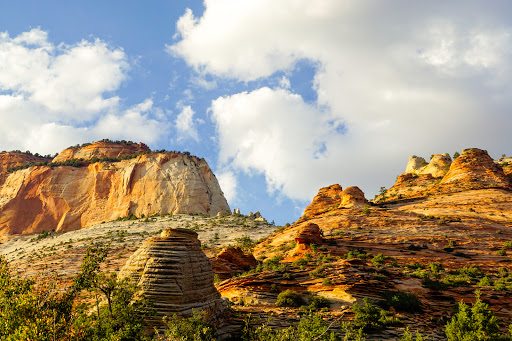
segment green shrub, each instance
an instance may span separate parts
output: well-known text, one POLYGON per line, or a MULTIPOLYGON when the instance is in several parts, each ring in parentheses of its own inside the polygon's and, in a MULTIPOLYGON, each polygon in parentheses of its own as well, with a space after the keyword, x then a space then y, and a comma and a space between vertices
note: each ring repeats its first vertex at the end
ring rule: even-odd
POLYGON ((399 311, 412 312, 416 312, 421 311, 421 303, 417 296, 413 293, 409 293, 402 291, 386 291, 383 295, 387 303, 394 308, 399 311))
POLYGON ((378 255, 373 258, 372 258, 371 262, 376 266, 380 266, 384 264, 385 262, 385 258, 380 252, 378 255))
POLYGON ((357 328, 360 328, 364 331, 380 330, 384 328, 388 325, 397 324, 400 322, 393 318, 389 318, 387 312, 373 305, 368 302, 367 298, 362 299, 364 303, 363 307, 356 302, 352 307, 352 311, 355 313, 354 318, 354 323, 357 328))
POLYGON ((255 244, 257 244, 248 236, 242 236, 244 237, 236 238, 235 239, 235 245, 244 251, 248 252, 252 252, 253 249, 255 244))
POLYGON ((508 339, 501 335, 499 329, 500 327, 497 319, 492 311, 488 309, 488 305, 480 300, 480 292, 476 291, 476 300, 470 307, 461 300, 458 306, 457 312, 453 316, 451 320, 445 325, 445 332, 449 341, 468 340, 503 340, 508 339))
POLYGON ((280 293, 277 298, 276 305, 276 306, 281 307, 299 307, 305 303, 304 300, 298 292, 289 289, 280 293))
POLYGON ((200 312, 194 311, 192 317, 186 318, 173 314, 171 317, 165 316, 163 321, 165 325, 164 336, 167 340, 182 341, 194 341, 203 340, 207 341, 214 340, 214 327, 205 321, 206 313, 205 311, 200 312))

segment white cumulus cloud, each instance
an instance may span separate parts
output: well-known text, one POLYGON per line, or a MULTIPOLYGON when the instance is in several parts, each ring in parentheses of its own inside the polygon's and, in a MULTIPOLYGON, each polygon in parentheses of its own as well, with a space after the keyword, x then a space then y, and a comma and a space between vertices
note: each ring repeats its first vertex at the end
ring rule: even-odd
POLYGON ((175 121, 175 124, 179 140, 189 139, 189 138, 199 142, 199 137, 194 121, 193 117, 195 113, 189 104, 188 106, 183 107, 181 111, 178 115, 175 121))
POLYGON ((150 142, 155 141, 166 126, 165 122, 159 124, 153 117, 158 112, 150 99, 130 109, 123 109, 120 103, 120 98, 114 94, 126 79, 130 67, 125 53, 122 48, 109 46, 106 42, 96 39, 91 41, 83 40, 75 44, 55 44, 48 40, 48 33, 38 27, 12 38, 7 32, 0 33, 0 119, 2 123, 0 127, 0 149, 27 149, 41 153, 52 153, 71 145, 100 138, 128 138, 150 142))
POLYGON ((225 166, 244 171, 264 174, 270 191, 278 190, 293 198, 305 199, 320 186, 338 182, 344 185, 359 185, 374 192, 382 185, 390 185, 396 175, 402 172, 410 155, 449 152, 476 146, 500 153, 510 147, 507 129, 511 124, 512 85, 512 27, 506 13, 512 12, 512 4, 499 0, 491 6, 478 1, 424 2, 398 1, 393 2, 324 0, 320 1, 296 0, 220 1, 206 0, 204 14, 197 18, 189 9, 177 23, 177 41, 168 47, 169 52, 182 58, 200 73, 247 82, 269 80, 277 72, 293 73, 298 61, 305 61, 315 66, 314 87, 317 97, 313 104, 305 103, 301 96, 287 90, 267 88, 223 96, 212 102, 212 117, 217 126, 220 144, 220 159, 225 166))

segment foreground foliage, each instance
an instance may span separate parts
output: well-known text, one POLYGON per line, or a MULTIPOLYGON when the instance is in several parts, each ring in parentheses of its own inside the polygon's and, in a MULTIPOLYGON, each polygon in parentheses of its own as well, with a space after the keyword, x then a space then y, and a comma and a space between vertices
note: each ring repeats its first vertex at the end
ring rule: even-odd
POLYGON ((118 280, 114 274, 106 274, 100 271, 100 265, 107 256, 106 248, 99 246, 90 246, 87 250, 79 273, 73 280, 72 284, 63 292, 57 291, 58 279, 53 273, 39 276, 37 280, 12 277, 7 261, 0 256, 0 340, 120 340, 143 340, 148 338, 144 335, 144 318, 150 311, 143 299, 135 299, 135 287, 126 280, 118 280), (78 301, 79 296, 87 293, 95 299, 95 313, 90 313, 91 307, 78 301), (106 300, 106 304, 100 303, 106 300))

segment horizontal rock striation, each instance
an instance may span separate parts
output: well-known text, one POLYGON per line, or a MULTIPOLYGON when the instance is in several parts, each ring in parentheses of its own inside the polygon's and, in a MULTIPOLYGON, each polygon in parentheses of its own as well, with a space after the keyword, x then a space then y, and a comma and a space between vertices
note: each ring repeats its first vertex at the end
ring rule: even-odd
POLYGON ((155 316, 149 321, 156 325, 160 325, 163 317, 175 314, 183 316, 190 316, 194 310, 206 310, 212 315, 217 315, 225 306, 224 301, 213 284, 213 276, 212 267, 207 257, 201 249, 201 245, 196 233, 190 230, 178 228, 180 229, 167 229, 162 232, 161 236, 148 239, 129 259, 119 274, 119 278, 128 278, 140 288, 140 294, 149 300, 156 312, 155 316))

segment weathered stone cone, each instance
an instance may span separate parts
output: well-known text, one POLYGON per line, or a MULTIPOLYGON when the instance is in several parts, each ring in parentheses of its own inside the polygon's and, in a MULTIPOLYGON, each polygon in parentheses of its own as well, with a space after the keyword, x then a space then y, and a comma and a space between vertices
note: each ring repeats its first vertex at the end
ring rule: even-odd
POLYGON ((140 289, 140 294, 144 295, 156 311, 156 315, 151 317, 150 324, 157 326, 162 325, 162 317, 174 314, 185 316, 191 316, 193 311, 206 310, 211 317, 216 317, 227 305, 213 284, 213 276, 212 267, 207 257, 201 249, 201 245, 196 233, 190 230, 178 228, 179 229, 167 229, 162 232, 161 236, 148 239, 143 244, 129 259, 119 274, 120 278, 129 277, 140 289))

